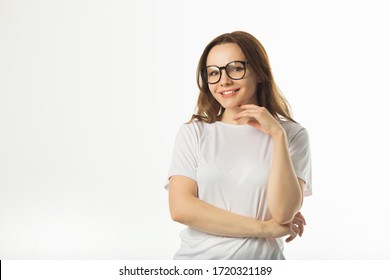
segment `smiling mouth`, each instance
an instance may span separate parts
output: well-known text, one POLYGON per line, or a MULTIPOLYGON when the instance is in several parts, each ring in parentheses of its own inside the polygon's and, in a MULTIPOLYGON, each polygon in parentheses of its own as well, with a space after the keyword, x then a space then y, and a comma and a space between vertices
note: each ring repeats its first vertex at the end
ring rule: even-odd
POLYGON ((221 95, 226 96, 232 95, 238 92, 239 90, 240 89, 237 89, 233 90, 229 90, 221 92, 220 93, 221 95))

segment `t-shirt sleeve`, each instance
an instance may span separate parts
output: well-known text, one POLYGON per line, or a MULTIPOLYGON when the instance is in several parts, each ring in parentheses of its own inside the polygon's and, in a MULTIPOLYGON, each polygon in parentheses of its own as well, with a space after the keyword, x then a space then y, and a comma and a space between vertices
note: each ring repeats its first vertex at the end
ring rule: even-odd
POLYGON ((304 196, 308 196, 312 194, 312 183, 311 153, 310 149, 309 136, 307 131, 305 128, 301 128, 294 136, 291 141, 289 145, 289 150, 294 170, 298 178, 305 181, 304 196))
MULTIPOLYGON (((190 178, 196 182, 197 180, 197 164, 199 136, 197 132, 195 124, 186 124, 181 126, 176 137, 172 156, 171 165, 168 174, 168 180, 172 176, 176 175, 180 175, 185 176, 190 178)), ((168 189, 169 181, 168 181, 165 186, 166 189, 168 189)))

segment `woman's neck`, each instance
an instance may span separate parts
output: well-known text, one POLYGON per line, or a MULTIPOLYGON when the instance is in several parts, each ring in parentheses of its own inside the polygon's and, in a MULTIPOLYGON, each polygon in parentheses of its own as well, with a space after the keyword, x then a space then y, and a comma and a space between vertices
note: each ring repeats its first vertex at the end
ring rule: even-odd
POLYGON ((235 115, 236 115, 243 110, 241 109, 240 109, 237 107, 233 109, 226 109, 223 113, 220 119, 221 122, 236 125, 246 125, 250 118, 242 118, 238 120, 235 120, 233 119, 235 115))

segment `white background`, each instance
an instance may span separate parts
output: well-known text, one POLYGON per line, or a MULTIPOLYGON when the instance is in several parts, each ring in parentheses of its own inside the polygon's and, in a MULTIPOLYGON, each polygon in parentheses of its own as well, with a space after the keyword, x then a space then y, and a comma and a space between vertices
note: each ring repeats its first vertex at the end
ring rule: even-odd
POLYGON ((390 155, 387 114, 390 91, 389 81, 390 46, 388 35, 389 18, 386 1, 289 1, 229 0, 165 1, 74 0, 62 1, 40 0, 0 0, 0 259, 170 259, 179 246, 179 232, 183 227, 170 221, 166 192, 164 188, 175 136, 180 125, 188 120, 194 111, 198 93, 195 81, 195 73, 198 59, 207 43, 220 34, 237 30, 249 31, 262 42, 268 53, 276 81, 292 106, 295 119, 309 130, 312 148, 314 196, 306 198, 302 211, 308 221, 304 236, 287 245, 284 252, 288 259, 390 259, 390 247, 387 236, 390 228, 389 175, 387 161, 390 155))

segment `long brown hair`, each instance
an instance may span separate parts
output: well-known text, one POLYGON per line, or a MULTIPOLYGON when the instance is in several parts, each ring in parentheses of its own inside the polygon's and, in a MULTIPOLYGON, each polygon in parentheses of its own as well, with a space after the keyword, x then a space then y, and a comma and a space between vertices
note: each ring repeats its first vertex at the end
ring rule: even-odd
POLYGON ((222 34, 214 39, 207 45, 200 58, 197 69, 197 82, 200 92, 197 104, 197 113, 193 115, 189 123, 196 119, 204 122, 211 123, 219 120, 225 110, 213 96, 210 91, 207 83, 203 78, 204 69, 206 69, 206 63, 207 57, 210 51, 214 46, 226 43, 235 43, 240 47, 245 57, 249 61, 249 65, 261 82, 257 85, 256 94, 259 105, 264 107, 277 119, 286 119, 295 122, 292 118, 291 110, 289 105, 274 81, 267 53, 261 43, 251 34, 241 31, 222 34))

